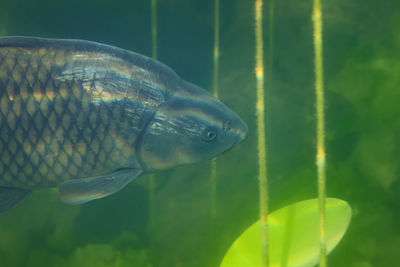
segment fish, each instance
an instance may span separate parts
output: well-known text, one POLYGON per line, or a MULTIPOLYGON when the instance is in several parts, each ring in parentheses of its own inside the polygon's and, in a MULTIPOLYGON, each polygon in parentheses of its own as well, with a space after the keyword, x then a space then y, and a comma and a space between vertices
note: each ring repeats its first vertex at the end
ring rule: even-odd
POLYGON ((143 173, 153 172, 209 159, 231 149, 246 138, 248 130, 246 123, 235 113, 205 90, 180 78, 172 69, 160 62, 140 54, 109 45, 90 41, 70 39, 50 39, 35 37, 0 37, 0 213, 10 210, 34 190, 45 188, 58 187, 60 200, 68 204, 77 205, 110 195, 120 190, 133 179, 143 173))

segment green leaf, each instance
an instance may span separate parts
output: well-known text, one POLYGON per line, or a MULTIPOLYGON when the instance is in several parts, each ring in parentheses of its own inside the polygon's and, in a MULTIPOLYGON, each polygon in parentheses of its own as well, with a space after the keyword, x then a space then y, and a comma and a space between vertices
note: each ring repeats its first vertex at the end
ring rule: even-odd
MULTIPOLYGON (((268 216, 270 237, 269 244, 270 267, 294 266, 299 267, 313 266, 317 264, 319 259, 319 224, 318 199, 312 199, 295 203, 280 209, 272 213, 268 216)), ((234 267, 238 266, 255 267, 261 266, 260 229, 260 222, 258 221, 244 231, 244 233, 236 239, 224 257, 220 267, 234 267)), ((351 216, 351 208, 348 203, 342 200, 333 198, 326 198, 326 235, 327 253, 333 250, 343 236, 350 222, 351 216)))

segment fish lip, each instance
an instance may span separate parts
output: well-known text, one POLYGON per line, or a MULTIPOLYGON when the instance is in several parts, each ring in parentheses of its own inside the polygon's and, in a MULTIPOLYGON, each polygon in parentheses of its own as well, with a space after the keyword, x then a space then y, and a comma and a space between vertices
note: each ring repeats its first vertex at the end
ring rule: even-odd
POLYGON ((235 150, 238 146, 239 148, 239 144, 241 144, 244 140, 243 138, 243 140, 238 142, 234 144, 230 147, 223 151, 221 154, 222 155, 227 154, 225 153, 235 150))
POLYGON ((239 144, 243 142, 247 139, 248 133, 248 127, 246 123, 244 121, 240 120, 240 125, 236 130, 238 137, 239 135, 239 140, 235 143, 238 144, 239 144))
POLYGON ((230 147, 221 153, 221 155, 223 155, 232 150, 234 150, 232 149, 238 145, 234 145, 230 147))
POLYGON ((247 139, 247 131, 246 131, 242 134, 240 133, 238 134, 239 138, 234 144, 233 142, 233 145, 228 148, 221 153, 221 155, 222 155, 237 148, 237 147, 247 139))
POLYGON ((246 140, 248 136, 247 131, 242 137, 241 135, 241 139, 237 144, 237 145, 242 143, 246 140))

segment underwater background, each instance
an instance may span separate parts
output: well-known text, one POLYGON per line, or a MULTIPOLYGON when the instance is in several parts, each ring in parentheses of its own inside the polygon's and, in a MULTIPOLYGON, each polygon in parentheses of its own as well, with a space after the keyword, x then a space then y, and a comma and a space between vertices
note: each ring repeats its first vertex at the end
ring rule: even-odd
MULTIPOLYGON (((79 206, 69 206, 59 202, 57 189, 36 191, 14 209, 0 216, 0 267, 39 266, 218 266, 231 243, 248 227, 258 219, 258 180, 255 105, 256 98, 254 68, 254 26, 253 1, 220 0, 220 65, 219 98, 245 120, 250 128, 247 140, 237 148, 217 158, 217 189, 216 218, 211 219, 211 161, 176 168, 155 173, 154 205, 149 208, 149 174, 142 175, 117 194, 79 206), (150 223, 150 213, 154 214, 154 224, 150 223)), ((343 199, 352 206, 353 216, 350 226, 342 240, 328 257, 329 266, 382 267, 400 266, 400 140, 400 1, 369 1, 323 0, 324 24, 324 61, 327 164, 327 196, 343 199)), ((275 0, 274 17, 273 55, 269 54, 268 1, 264 7, 265 61, 272 59, 273 78, 266 77, 267 130, 270 207, 272 211, 296 201, 317 197, 315 157, 315 124, 314 67, 311 12, 313 1, 275 0)), ((152 47, 151 36, 150 1, 140 0, 86 0, 37 0, 0 0, 0 35, 20 35, 91 40, 109 44, 151 56, 152 47)), ((214 2, 210 0, 158 0, 158 59, 171 67, 184 79, 212 91, 214 2)))

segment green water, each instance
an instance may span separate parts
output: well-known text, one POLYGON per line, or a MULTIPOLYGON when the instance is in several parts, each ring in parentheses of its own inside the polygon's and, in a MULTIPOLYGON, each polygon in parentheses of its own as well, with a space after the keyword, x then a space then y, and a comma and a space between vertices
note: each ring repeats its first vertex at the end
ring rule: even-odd
MULTIPOLYGON (((218 158, 217 212, 215 222, 211 222, 210 191, 210 161, 159 172, 155 174, 154 227, 150 228, 148 191, 149 175, 142 175, 117 194, 79 207, 63 205, 58 199, 57 190, 44 190, 34 193, 13 210, 0 216, 0 267, 39 266, 218 266, 228 248, 241 232, 258 219, 258 192, 255 125, 254 31, 252 1, 221 0, 220 98, 249 124, 249 136, 241 146, 218 158)), ((345 199, 353 208, 353 219, 343 239, 328 258, 329 266, 382 267, 398 266, 400 261, 400 160, 400 107, 400 2, 396 0, 379 1, 367 0, 324 0, 324 53, 327 131, 327 196, 345 199)), ((267 81, 268 150, 271 210, 276 209, 297 201, 316 197, 314 85, 311 10, 311 1, 275 1, 275 18, 273 68, 273 79, 267 81)), ((111 44, 151 56, 150 1, 140 0, 92 1, 70 0, 51 1, 0 0, 0 34, 85 39, 111 44)), ((213 0, 159 0, 158 57, 185 79, 208 89, 212 86, 213 0)), ((269 42, 268 27, 265 23, 265 45, 269 42)), ((267 1, 264 14, 269 14, 267 1)))

